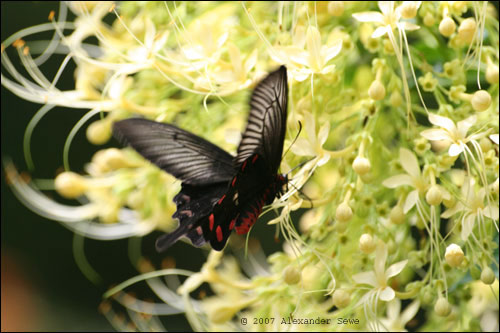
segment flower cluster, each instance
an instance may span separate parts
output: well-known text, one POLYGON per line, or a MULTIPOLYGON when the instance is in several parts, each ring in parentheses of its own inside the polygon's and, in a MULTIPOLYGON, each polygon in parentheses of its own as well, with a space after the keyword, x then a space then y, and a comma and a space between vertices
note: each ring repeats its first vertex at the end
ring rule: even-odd
MULTIPOLYGON (((108 240, 145 235, 154 230, 171 231, 178 223, 170 217, 176 208, 172 201, 181 184, 129 149, 108 148, 97 151, 82 175, 71 171, 68 154, 74 134, 90 121, 85 132, 89 141, 99 146, 109 141, 113 122, 135 115, 180 126, 234 153, 248 112, 247 100, 252 87, 268 72, 282 64, 287 65, 290 87, 286 147, 292 147, 282 160, 281 171, 290 171, 288 191, 265 210, 278 213, 270 222, 284 241, 281 251, 265 254, 257 242, 249 242, 248 250, 232 241, 223 253, 211 252, 198 273, 171 267, 157 271, 145 264, 137 281, 144 280, 164 303, 151 303, 138 309, 139 300, 123 302, 137 328, 163 329, 158 321, 133 316, 140 312, 156 316, 183 312, 195 330, 409 330, 498 330, 499 101, 498 68, 498 12, 492 4, 461 1, 333 2, 172 2, 122 2, 116 5, 104 2, 75 2, 68 5, 77 18, 72 22, 65 21, 66 4, 62 2, 58 18, 51 14, 50 22, 20 32, 2 42, 2 86, 28 101, 43 104, 25 132, 26 165, 34 172, 30 149, 31 132, 41 118, 54 107, 89 109, 70 133, 64 149, 65 170, 54 179, 54 189, 66 199, 79 199, 79 207, 57 203, 19 175, 11 162, 3 161, 13 192, 31 209, 89 238, 108 240), (76 64, 74 90, 62 91, 55 84, 70 60, 76 64), (57 74, 45 75, 38 66, 59 52, 66 55, 57 74), (25 42, 26 37, 48 30, 56 32, 50 41, 25 42), (318 318, 325 319, 306 325, 285 318, 318 318), (20 58, 25 70, 17 69, 9 59, 14 55, 20 58), (262 318, 241 328, 242 318, 262 318), (210 287, 210 296, 198 294, 200 287, 210 287), (337 318, 359 318, 338 326, 337 318), (175 277, 188 275, 184 283, 175 277), (299 121, 305 130, 299 133, 299 121)), ((125 283, 106 295, 119 301, 125 283)))

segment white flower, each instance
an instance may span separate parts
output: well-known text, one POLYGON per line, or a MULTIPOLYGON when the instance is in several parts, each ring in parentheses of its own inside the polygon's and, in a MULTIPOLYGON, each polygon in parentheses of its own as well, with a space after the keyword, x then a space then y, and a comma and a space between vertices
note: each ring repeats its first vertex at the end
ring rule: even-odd
POLYGON ((299 137, 291 148, 293 153, 299 156, 314 156, 317 161, 317 166, 320 166, 328 162, 330 156, 329 152, 322 148, 323 145, 327 140, 330 129, 330 123, 327 121, 322 125, 318 132, 316 132, 316 124, 315 118, 311 113, 307 112, 304 119, 305 127, 305 131, 307 134, 307 139, 299 137))
POLYGON ((339 53, 342 47, 342 40, 337 38, 332 45, 322 45, 320 32, 315 26, 309 26, 304 41, 303 37, 303 27, 297 26, 294 38, 295 45, 275 48, 276 54, 271 53, 271 56, 276 62, 289 64, 290 75, 297 81, 303 81, 313 74, 326 74, 334 71, 335 65, 327 65, 327 63, 339 53), (306 51, 304 48, 306 45, 306 51))
MULTIPOLYGON (((378 5, 382 13, 378 12, 368 12, 354 13, 352 17, 361 22, 372 22, 380 25, 373 33, 371 37, 376 38, 383 36, 396 27, 402 30, 406 30, 410 31, 419 29, 419 26, 409 22, 400 22, 401 16, 401 6, 395 9, 394 7, 395 1, 379 1, 378 5)), ((416 11, 419 7, 422 1, 415 1, 416 11)))
POLYGON ((484 202, 485 200, 486 192, 484 188, 479 189, 476 193, 475 186, 475 180, 472 178, 467 178, 464 183, 461 191, 463 200, 456 203, 455 206, 447 210, 441 214, 441 217, 448 218, 458 213, 462 213, 460 220, 462 225, 461 238, 465 241, 472 232, 476 219, 480 221, 487 217, 497 221, 499 217, 499 209, 498 204, 492 201, 488 204, 486 206, 484 202))
POLYGON ((451 144, 448 152, 450 156, 456 156, 463 152, 467 143, 472 140, 476 140, 485 134, 482 133, 467 136, 468 129, 476 123, 477 117, 474 115, 464 120, 458 122, 457 125, 450 119, 446 117, 440 116, 430 113, 429 116, 429 121, 433 124, 442 128, 439 129, 433 129, 425 130, 420 134, 428 140, 435 141, 442 140, 451 144))
POLYGON ((417 158, 411 151, 405 148, 400 148, 400 162, 403 168, 408 174, 400 174, 386 179, 382 184, 389 188, 395 188, 404 185, 408 185, 416 189, 408 193, 403 209, 404 213, 407 213, 417 202, 419 198, 419 194, 424 194, 430 186, 428 180, 424 178, 421 172, 417 158))
POLYGON ((362 297, 359 303, 365 303, 375 294, 380 299, 387 302, 393 300, 395 296, 395 291, 388 285, 388 281, 390 278, 399 274, 407 264, 408 260, 403 260, 392 265, 386 270, 385 268, 388 252, 386 243, 381 242, 377 247, 373 271, 365 272, 357 274, 352 277, 355 282, 359 284, 367 284, 373 287, 371 290, 362 297))
POLYGON ((406 332, 405 326, 417 313, 419 309, 420 305, 419 299, 414 301, 406 307, 404 311, 401 314, 401 301, 396 298, 387 304, 387 317, 383 318, 379 318, 382 325, 382 329, 391 332, 406 332))

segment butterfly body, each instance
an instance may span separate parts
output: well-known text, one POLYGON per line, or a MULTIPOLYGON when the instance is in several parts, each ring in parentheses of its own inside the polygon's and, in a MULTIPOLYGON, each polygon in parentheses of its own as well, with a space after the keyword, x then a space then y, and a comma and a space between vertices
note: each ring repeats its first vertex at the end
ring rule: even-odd
POLYGON ((191 133, 170 124, 159 123, 143 119, 128 119, 115 123, 113 129, 115 136, 121 141, 130 145, 147 159, 182 181, 181 191, 173 198, 178 210, 172 216, 179 220, 179 227, 171 233, 159 236, 156 245, 158 251, 164 251, 183 236, 188 237, 194 246, 201 246, 208 241, 214 250, 222 251, 233 229, 239 234, 246 234, 258 218, 264 206, 271 204, 277 196, 281 196, 284 186, 288 181, 286 176, 278 173, 281 158, 286 127, 287 105, 287 88, 286 68, 283 66, 259 83, 253 92, 250 102, 251 109, 245 131, 235 157, 209 142, 191 133))

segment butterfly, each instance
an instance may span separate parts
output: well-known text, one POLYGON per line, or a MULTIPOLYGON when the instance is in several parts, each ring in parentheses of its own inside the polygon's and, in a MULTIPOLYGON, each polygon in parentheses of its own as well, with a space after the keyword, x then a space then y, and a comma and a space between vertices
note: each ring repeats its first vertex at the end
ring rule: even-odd
POLYGON ((238 234, 246 234, 258 218, 264 206, 272 203, 276 197, 281 196, 288 181, 287 176, 278 172, 282 157, 287 118, 288 88, 286 67, 282 66, 257 84, 250 98, 250 111, 245 131, 234 157, 219 147, 196 135, 170 124, 156 122, 144 119, 134 118, 119 121, 113 124, 113 135, 125 145, 129 145, 153 164, 182 181, 180 192, 173 199, 177 209, 172 217, 178 219, 180 225, 173 232, 160 236, 156 242, 156 249, 160 252, 164 251, 185 235, 197 247, 209 242, 213 249, 221 252, 233 230, 238 234))

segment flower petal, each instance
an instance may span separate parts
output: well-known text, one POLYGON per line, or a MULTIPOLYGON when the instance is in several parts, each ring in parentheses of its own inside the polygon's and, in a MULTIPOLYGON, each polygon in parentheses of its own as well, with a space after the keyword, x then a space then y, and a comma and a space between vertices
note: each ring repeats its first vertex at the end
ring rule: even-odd
POLYGON ((394 1, 378 1, 378 6, 381 11, 384 15, 384 16, 388 16, 392 14, 394 10, 394 1))
POLYGON ((380 242, 377 246, 376 250, 374 266, 374 271, 376 276, 379 277, 384 276, 385 272, 385 266, 388 254, 387 244, 380 242))
POLYGON ((420 176, 420 169, 418 161, 414 153, 409 150, 405 148, 400 148, 400 161, 403 168, 409 175, 415 178, 421 177, 420 176))
POLYGON ((499 218, 499 207, 493 204, 490 204, 482 210, 483 215, 489 218, 494 220, 498 220, 499 218))
POLYGON ((441 217, 444 218, 449 218, 454 215, 458 212, 462 210, 463 210, 463 206, 461 203, 457 203, 456 205, 451 208, 448 209, 441 214, 441 217))
POLYGON ((395 188, 400 186, 407 185, 413 186, 413 181, 411 177, 409 175, 405 174, 401 174, 389 178, 383 181, 383 186, 390 188, 395 188))
POLYGON ((328 137, 330 129, 330 122, 327 121, 320 129, 317 138, 317 140, 321 146, 325 143, 328 137))
POLYGON ((450 134, 446 131, 442 129, 429 129, 421 132, 420 134, 427 139, 432 141, 439 140, 443 140, 450 141, 451 139, 450 134))
POLYGON ((499 145, 499 134, 493 134, 489 136, 492 141, 498 145, 499 145))
POLYGON ((369 11, 371 12, 368 12, 354 13, 353 16, 355 19, 361 22, 374 22, 378 23, 383 24, 384 18, 384 16, 379 12, 369 11))
POLYGON ((458 131, 461 138, 465 138, 467 133, 471 126, 472 126, 476 123, 477 119, 477 116, 475 115, 471 116, 466 119, 458 122, 457 125, 458 131))
POLYGON ((463 152, 464 148, 463 148, 462 144, 457 144, 453 143, 449 148, 448 152, 449 156, 456 156, 463 152))
POLYGON ((464 240, 466 240, 469 236, 473 229, 476 216, 475 214, 469 214, 468 216, 464 217, 462 223, 462 227, 461 238, 464 240))
POLYGON ((370 285, 374 287, 377 287, 377 282, 375 274, 372 270, 368 272, 364 272, 353 275, 352 278, 357 284, 366 284, 370 285))
POLYGON ((386 34, 389 28, 388 26, 380 26, 372 33, 371 38, 377 38, 382 36, 386 34))
POLYGON ((411 192, 410 192, 407 197, 403 208, 403 211, 405 214, 417 203, 418 199, 418 192, 419 191, 415 190, 411 192))
POLYGON ((379 296, 380 300, 388 302, 389 301, 393 300, 395 296, 395 292, 394 291, 391 287, 387 286, 380 292, 379 296))
POLYGON ((321 36, 319 31, 316 27, 312 25, 308 27, 307 34, 307 41, 306 39, 308 54, 309 52, 309 64, 312 69, 318 69, 322 68, 324 64, 321 57, 321 36))
POLYGON ((401 326, 405 326, 417 313, 419 309, 420 305, 420 301, 419 300, 415 300, 409 305, 408 305, 400 316, 399 321, 400 319, 401 326))
POLYGON ((304 138, 298 138, 295 143, 296 144, 292 145, 291 150, 295 155, 302 156, 314 156, 317 154, 316 153, 312 148, 309 142, 309 141, 304 138))
POLYGON ((428 118, 431 123, 435 125, 443 128, 447 130, 452 133, 456 131, 456 127, 453 121, 449 118, 430 113, 428 118))
POLYGON ((343 43, 341 39, 336 39, 332 46, 326 47, 328 46, 323 46, 321 52, 322 50, 321 55, 324 59, 324 63, 326 64, 326 63, 337 55, 338 55, 342 48, 342 43, 343 43))
POLYGON ((402 261, 401 261, 392 265, 386 270, 385 275, 386 273, 386 278, 388 279, 400 273, 406 265, 408 261, 407 259, 402 261))

